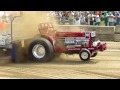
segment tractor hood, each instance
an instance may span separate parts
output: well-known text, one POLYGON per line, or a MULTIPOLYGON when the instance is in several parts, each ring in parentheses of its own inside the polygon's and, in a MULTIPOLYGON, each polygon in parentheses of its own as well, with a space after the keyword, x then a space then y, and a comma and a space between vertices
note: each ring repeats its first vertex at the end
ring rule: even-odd
POLYGON ((85 37, 85 32, 80 33, 82 32, 56 32, 55 36, 58 37, 85 37))

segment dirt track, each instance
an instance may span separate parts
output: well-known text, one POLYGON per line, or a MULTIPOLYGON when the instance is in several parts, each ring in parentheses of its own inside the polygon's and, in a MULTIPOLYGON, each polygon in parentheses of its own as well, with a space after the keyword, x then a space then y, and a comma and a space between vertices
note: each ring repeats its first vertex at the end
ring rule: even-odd
POLYGON ((27 63, 17 64, 11 63, 0 67, 0 78, 9 78, 7 79, 14 78, 25 78, 30 79, 28 78, 35 79, 70 79, 111 79, 120 78, 120 54, 119 50, 118 52, 111 51, 113 52, 106 52, 108 51, 101 53, 100 51, 99 55, 94 58, 91 58, 91 61, 87 62, 80 61, 78 55, 70 56, 69 55, 67 59, 67 56, 63 54, 61 58, 49 63, 35 63, 31 62, 27 63))

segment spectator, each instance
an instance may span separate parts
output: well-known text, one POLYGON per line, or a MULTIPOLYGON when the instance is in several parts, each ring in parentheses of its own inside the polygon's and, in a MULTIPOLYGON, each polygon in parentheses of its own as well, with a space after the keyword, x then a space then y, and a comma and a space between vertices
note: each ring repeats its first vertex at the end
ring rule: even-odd
POLYGON ((81 13, 80 21, 81 25, 85 25, 86 23, 86 22, 85 18, 84 13, 81 13))
POLYGON ((116 19, 115 17, 116 21, 116 25, 120 25, 120 12, 118 10, 115 14, 116 19))
POLYGON ((65 21, 66 17, 64 12, 62 15, 62 24, 65 24, 65 21))
POLYGON ((88 10, 85 14, 85 17, 86 25, 89 25, 90 23, 89 16, 88 18, 89 13, 88 10))
POLYGON ((101 20, 99 15, 98 13, 95 17, 95 21, 96 21, 95 25, 101 26, 100 25, 101 20))
POLYGON ((61 24, 62 20, 62 12, 59 11, 59 24, 61 24))
POLYGON ((7 28, 8 27, 6 22, 4 21, 6 20, 2 20, 0 23, 0 32, 1 30, 0 34, 6 34, 6 30, 7 28))
POLYGON ((69 11, 66 11, 65 14, 65 23, 69 23, 69 11))
POLYGON ((72 12, 70 12, 69 17, 69 24, 72 25, 74 24, 74 13, 72 12))
POLYGON ((108 19, 109 26, 113 26, 114 22, 114 17, 112 13, 113 12, 109 12, 108 19))
POLYGON ((75 25, 80 25, 80 16, 79 12, 75 12, 75 16, 74 14, 75 18, 75 25))
POLYGON ((91 12, 88 16, 90 23, 90 25, 94 25, 94 16, 91 12))
POLYGON ((97 13, 101 18, 102 12, 102 11, 97 11, 97 13))
POLYGON ((75 25, 80 25, 80 17, 76 18, 75 19, 75 25))
POLYGON ((85 17, 85 25, 89 25, 89 23, 87 15, 85 17))
POLYGON ((108 26, 108 15, 107 11, 104 11, 104 22, 105 26, 108 26))

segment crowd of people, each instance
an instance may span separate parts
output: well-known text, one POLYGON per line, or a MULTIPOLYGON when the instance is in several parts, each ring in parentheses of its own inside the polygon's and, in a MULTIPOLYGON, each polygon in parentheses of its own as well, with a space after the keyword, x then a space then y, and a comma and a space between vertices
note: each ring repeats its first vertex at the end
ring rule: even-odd
POLYGON ((113 26, 120 25, 120 11, 51 11, 51 13, 50 11, 51 15, 55 17, 58 23, 58 24, 62 24, 62 25, 66 24, 75 25, 96 25, 100 26, 103 20, 104 24, 102 25, 109 26, 113 26))
MULTIPOLYGON (((113 26, 120 25, 120 11, 50 11, 50 14, 54 17, 58 24, 62 24, 63 25, 67 24, 74 25, 96 25, 101 26, 99 25, 109 26, 113 26)), ((7 12, 1 11, 0 14, 0 22, 3 22, 10 23, 12 15, 12 14, 7 12)))

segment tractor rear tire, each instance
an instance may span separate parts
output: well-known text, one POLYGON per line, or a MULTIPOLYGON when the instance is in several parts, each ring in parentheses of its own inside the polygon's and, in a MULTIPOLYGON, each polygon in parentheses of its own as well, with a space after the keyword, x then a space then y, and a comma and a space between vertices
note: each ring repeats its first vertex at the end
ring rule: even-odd
POLYGON ((47 62, 52 60, 50 59, 52 59, 54 54, 54 50, 53 46, 50 42, 50 41, 44 38, 40 37, 40 38, 33 40, 30 44, 28 50, 28 55, 31 60, 41 62, 47 62), (42 49, 41 51, 40 48, 43 49, 43 53, 41 53, 42 49))
POLYGON ((81 50, 79 54, 80 59, 83 61, 89 61, 91 56, 91 54, 89 50, 85 49, 86 50, 81 50))

